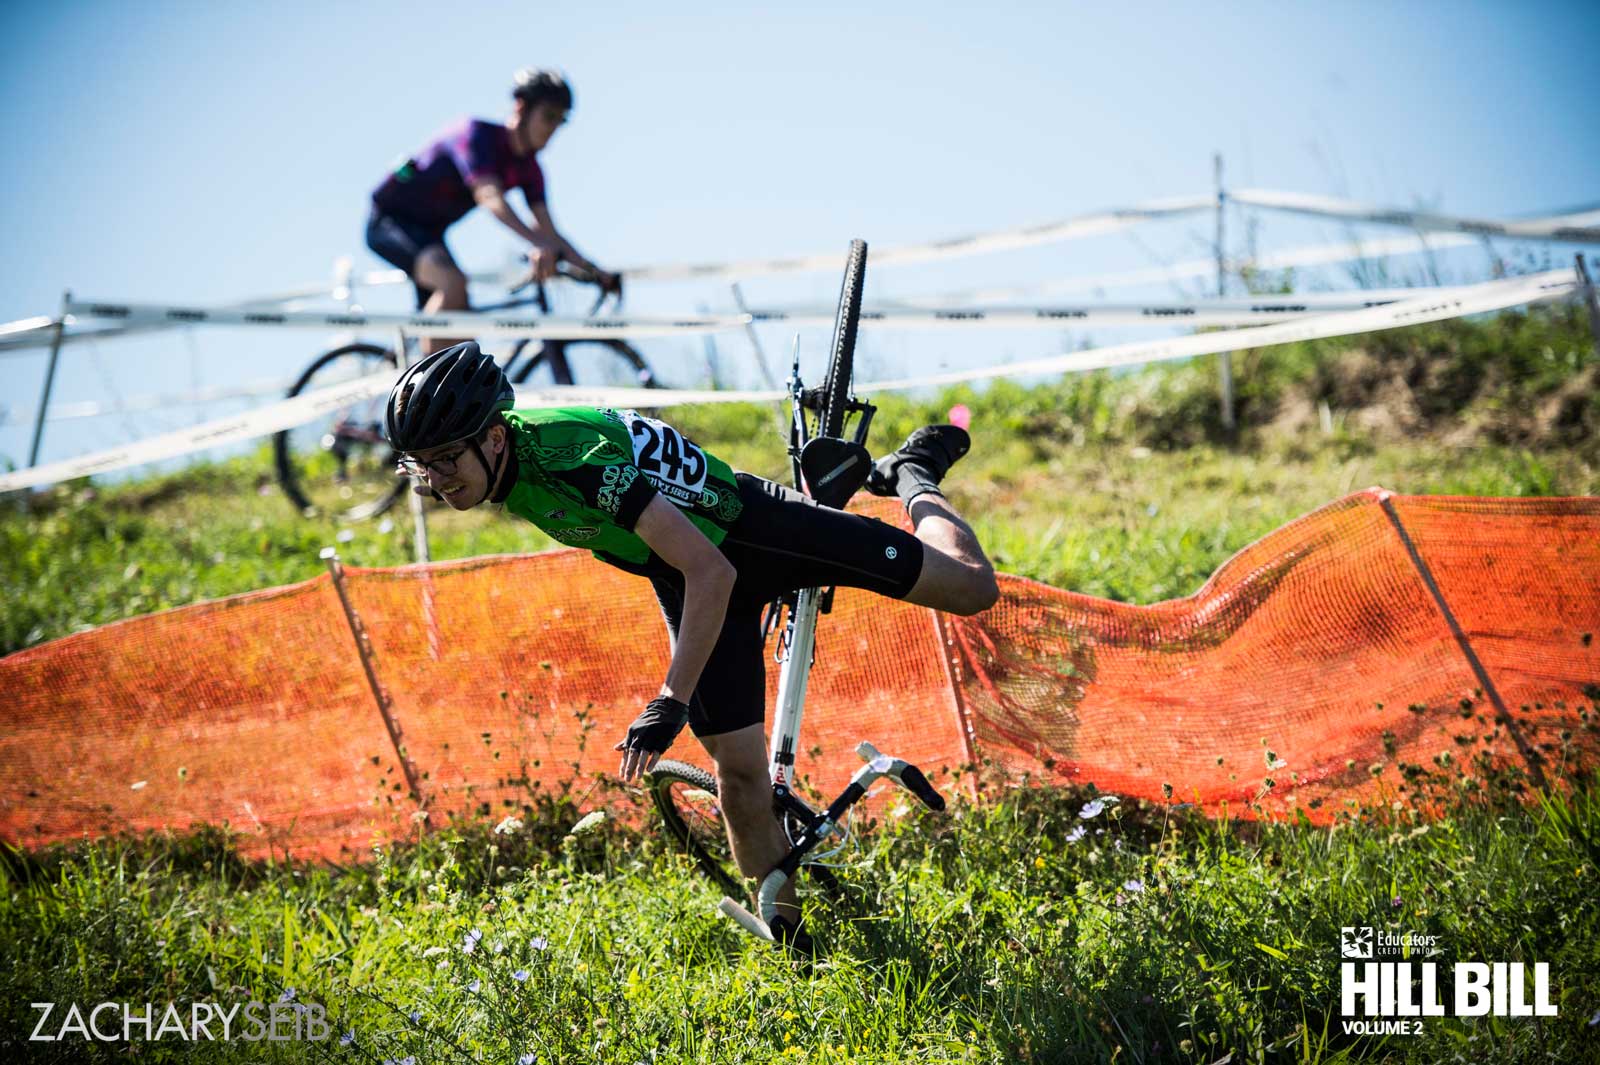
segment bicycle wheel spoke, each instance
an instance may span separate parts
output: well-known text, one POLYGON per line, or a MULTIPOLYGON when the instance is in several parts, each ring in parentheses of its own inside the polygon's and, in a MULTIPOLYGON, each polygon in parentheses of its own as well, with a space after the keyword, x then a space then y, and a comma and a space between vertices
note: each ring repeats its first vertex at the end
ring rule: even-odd
MULTIPOLYGON (((383 436, 382 422, 385 398, 376 397, 349 405, 277 435, 274 443, 280 481, 292 502, 302 509, 348 521, 364 520, 385 512, 404 489, 404 482, 395 474, 395 457, 383 436)), ((355 343, 328 353, 312 364, 290 392, 290 396, 305 394, 373 373, 396 363, 391 351, 371 345, 355 343)))

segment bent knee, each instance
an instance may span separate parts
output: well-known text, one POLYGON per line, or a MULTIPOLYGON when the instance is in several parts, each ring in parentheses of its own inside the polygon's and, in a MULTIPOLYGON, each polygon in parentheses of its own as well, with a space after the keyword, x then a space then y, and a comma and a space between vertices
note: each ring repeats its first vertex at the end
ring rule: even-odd
POLYGON ((958 594, 953 597, 955 601, 949 612, 964 616, 972 616, 988 610, 998 601, 999 595, 997 580, 992 567, 983 565, 971 569, 958 594))
POLYGON ((745 759, 728 759, 716 762, 716 772, 719 788, 724 794, 754 791, 769 788, 770 782, 764 762, 745 759))

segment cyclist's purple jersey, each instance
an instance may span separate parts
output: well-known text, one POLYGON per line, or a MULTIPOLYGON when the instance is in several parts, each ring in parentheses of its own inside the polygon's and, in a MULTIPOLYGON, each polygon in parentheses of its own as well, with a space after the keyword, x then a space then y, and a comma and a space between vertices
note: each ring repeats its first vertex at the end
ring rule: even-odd
POLYGON ((395 169, 373 193, 373 202, 381 212, 444 229, 468 213, 476 205, 470 183, 494 178, 504 189, 521 188, 530 206, 545 201, 544 177, 534 154, 514 156, 510 143, 510 131, 502 124, 467 118, 452 125, 422 151, 395 169))

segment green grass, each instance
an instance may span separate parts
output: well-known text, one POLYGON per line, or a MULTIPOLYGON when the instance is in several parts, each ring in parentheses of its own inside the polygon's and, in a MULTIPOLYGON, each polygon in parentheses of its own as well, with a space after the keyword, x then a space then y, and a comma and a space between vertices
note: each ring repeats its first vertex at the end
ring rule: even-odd
MULTIPOLYGON (((563 839, 460 825, 346 870, 244 865, 217 835, 102 845, 5 862, 0 907, 7 1034, 30 1032, 37 1018, 27 1002, 132 1002, 276 1000, 287 991, 328 1010, 334 1036, 353 1031, 355 1046, 277 1044, 277 1060, 513 1061, 530 1051, 546 1062, 1214 1061, 1234 1050, 1237 1061, 1592 1061, 1600 912, 1593 906, 1600 800, 1583 790, 1532 807, 1486 805, 1425 822, 1404 814, 1343 822, 1337 827, 1214 823, 1157 805, 1114 806, 1090 821, 1077 816, 1084 795, 1031 791, 939 818, 889 815, 844 871, 857 896, 849 908, 812 904, 811 919, 828 952, 813 968, 789 963, 714 913, 714 894, 679 857, 621 827, 563 839), (1556 1020, 1429 1020, 1421 1037, 1350 1037, 1340 1030, 1337 954, 1341 926, 1363 923, 1438 936, 1444 959, 1550 962, 1556 1020), (471 954, 462 949, 474 928, 482 935, 471 954)), ((189 1057, 255 1060, 263 1045, 197 1044, 189 1057)))
MULTIPOLYGON (((139 1056, 232 1060, 580 1061, 1057 1062, 1363 1061, 1570 1062, 1600 1059, 1600 1029, 1586 1026, 1600 1004, 1600 800, 1586 776, 1558 794, 1529 797, 1513 778, 1425 822, 1406 807, 1349 812, 1334 827, 1209 821, 1161 804, 1117 804, 1090 821, 1078 816, 1092 792, 991 788, 942 819, 896 809, 865 830, 844 874, 857 895, 850 906, 813 905, 810 918, 828 956, 805 970, 746 938, 713 910, 716 898, 684 860, 626 821, 568 837, 582 810, 548 799, 509 835, 475 823, 443 826, 352 868, 244 862, 217 830, 5 856, 0 865, 0 1041, 5 1059, 77 1060, 106 1048, 24 1042, 38 1017, 28 1002, 231 1002, 284 996, 323 1006, 353 1042, 140 1046, 139 1056), (1339 1025, 1338 939, 1345 924, 1439 935, 1444 960, 1550 962, 1558 1019, 1429 1020, 1421 1037, 1347 1037, 1339 1025)), ((973 408, 977 445, 952 478, 953 493, 1003 569, 1087 593, 1140 603, 1189 594, 1237 549, 1328 500, 1374 483, 1404 492, 1497 495, 1593 494, 1600 489, 1600 421, 1593 350, 1581 314, 1560 309, 1369 337, 1361 351, 1328 344, 1277 348, 1240 357, 1239 433, 1218 424, 1211 362, 884 402, 874 439, 881 448, 960 401, 973 408), (1376 421, 1404 385, 1411 423, 1376 421)), ((265 452, 133 484, 61 487, 0 514, 1 650, 10 651, 108 620, 316 575, 339 526, 295 517, 270 483, 265 452)), ((709 406, 667 416, 733 465, 774 477, 785 473, 771 409, 709 406)), ((490 513, 434 513, 435 558, 552 547, 535 529, 490 513)), ((409 522, 402 512, 390 528, 356 526, 339 550, 355 566, 410 561, 409 522)))

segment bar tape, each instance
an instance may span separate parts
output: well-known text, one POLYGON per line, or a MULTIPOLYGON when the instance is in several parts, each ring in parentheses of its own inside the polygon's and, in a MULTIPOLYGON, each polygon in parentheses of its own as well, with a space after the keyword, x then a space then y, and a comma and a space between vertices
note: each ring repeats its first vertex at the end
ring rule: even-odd
MULTIPOLYGON (((1568 295, 1580 287, 1574 270, 1558 270, 1524 277, 1469 286, 1443 298, 1432 293, 1379 307, 1331 313, 1259 327, 1119 345, 979 369, 856 385, 856 392, 892 391, 1018 375, 1076 372, 1363 333, 1487 312, 1568 295)), ((321 414, 386 394, 399 372, 387 370, 242 414, 84 456, 0 476, 0 493, 171 458, 210 447, 243 441, 299 425, 321 414)), ((522 409, 571 406, 660 407, 692 403, 773 401, 784 398, 784 392, 575 387, 519 391, 517 403, 522 409)))

